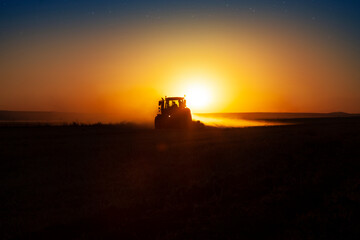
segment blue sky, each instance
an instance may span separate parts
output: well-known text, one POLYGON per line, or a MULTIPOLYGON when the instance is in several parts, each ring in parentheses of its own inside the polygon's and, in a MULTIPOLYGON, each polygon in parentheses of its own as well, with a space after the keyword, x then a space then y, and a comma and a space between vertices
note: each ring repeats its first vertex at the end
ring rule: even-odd
POLYGON ((226 0, 213 0, 181 1, 169 0, 145 1, 137 0, 129 1, 123 0, 119 1, 111 0, 31 0, 0 0, 0 28, 2 36, 9 31, 19 31, 39 27, 45 24, 57 26, 63 24, 85 24, 101 20, 118 20, 127 17, 131 17, 140 19, 148 14, 153 14, 163 17, 179 11, 190 12, 194 14, 200 14, 210 12, 227 12, 240 15, 249 12, 253 12, 258 15, 265 14, 273 14, 279 16, 285 21, 289 18, 296 18, 306 21, 311 20, 320 22, 323 24, 328 24, 336 28, 344 30, 350 34, 358 35, 360 30, 360 1, 352 0, 278 0, 274 1, 268 0, 244 0, 240 1, 226 0))

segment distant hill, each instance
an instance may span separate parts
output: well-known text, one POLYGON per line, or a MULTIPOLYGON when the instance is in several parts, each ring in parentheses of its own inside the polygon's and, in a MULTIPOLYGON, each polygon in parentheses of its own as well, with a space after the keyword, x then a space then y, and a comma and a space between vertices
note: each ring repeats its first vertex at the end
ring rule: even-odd
MULTIPOLYGON (((0 122, 33 122, 56 123, 62 123, 77 122, 88 123, 105 122, 103 123, 114 121, 114 117, 110 115, 100 114, 72 113, 60 112, 32 111, 0 111, 0 122)), ((342 112, 324 113, 281 113, 259 112, 248 112, 246 113, 203 113, 199 114, 195 113, 194 115, 203 117, 220 118, 234 119, 255 120, 265 120, 288 119, 315 118, 328 118, 347 117, 360 116, 360 114, 351 114, 342 112)))
POLYGON ((196 115, 205 117, 222 118, 240 119, 253 120, 260 120, 281 119, 290 119, 313 118, 330 118, 360 116, 360 114, 351 114, 343 112, 323 113, 286 113, 266 112, 247 112, 243 113, 208 113, 196 114, 196 115))

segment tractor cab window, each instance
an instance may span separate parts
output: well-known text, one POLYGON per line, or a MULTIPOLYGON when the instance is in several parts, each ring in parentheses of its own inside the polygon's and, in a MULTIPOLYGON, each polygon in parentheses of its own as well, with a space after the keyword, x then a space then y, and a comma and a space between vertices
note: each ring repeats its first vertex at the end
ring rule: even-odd
POLYGON ((166 109, 170 108, 168 109, 185 108, 186 106, 186 100, 185 100, 182 98, 167 98, 165 101, 165 109, 166 109))
POLYGON ((168 102, 167 100, 166 107, 167 108, 179 107, 179 100, 169 100, 168 102))

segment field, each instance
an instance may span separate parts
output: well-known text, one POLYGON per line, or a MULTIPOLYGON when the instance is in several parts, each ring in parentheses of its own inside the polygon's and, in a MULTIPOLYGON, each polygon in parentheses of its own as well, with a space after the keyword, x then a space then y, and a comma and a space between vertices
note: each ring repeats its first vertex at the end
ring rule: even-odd
POLYGON ((360 211, 360 117, 337 118, 308 119, 299 124, 280 126, 241 128, 205 128, 186 131, 174 130, 154 130, 150 128, 128 124, 114 125, 86 125, 48 126, 26 125, 0 126, 1 212, 1 238, 65 239, 111 238, 130 239, 345 239, 358 239, 360 231, 359 217, 360 211))

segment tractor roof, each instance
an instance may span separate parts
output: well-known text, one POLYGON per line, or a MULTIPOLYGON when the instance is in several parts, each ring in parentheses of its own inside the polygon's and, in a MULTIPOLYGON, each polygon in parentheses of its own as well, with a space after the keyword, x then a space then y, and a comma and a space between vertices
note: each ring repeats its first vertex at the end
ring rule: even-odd
POLYGON ((174 100, 182 100, 185 98, 183 97, 166 97, 165 100, 171 100, 169 101, 174 100))

